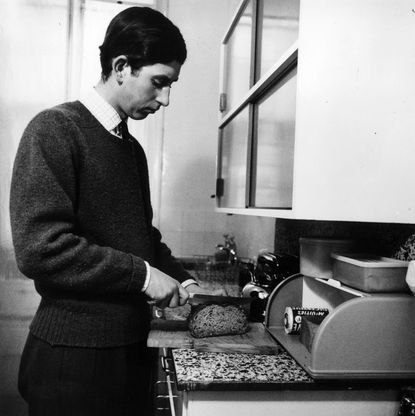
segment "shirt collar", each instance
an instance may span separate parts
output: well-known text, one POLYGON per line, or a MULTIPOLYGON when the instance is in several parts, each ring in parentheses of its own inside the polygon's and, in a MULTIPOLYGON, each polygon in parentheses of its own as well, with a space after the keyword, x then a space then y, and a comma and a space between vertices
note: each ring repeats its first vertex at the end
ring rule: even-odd
POLYGON ((106 130, 113 134, 116 130, 121 121, 121 118, 115 109, 93 88, 80 100, 82 103, 103 126, 106 130))

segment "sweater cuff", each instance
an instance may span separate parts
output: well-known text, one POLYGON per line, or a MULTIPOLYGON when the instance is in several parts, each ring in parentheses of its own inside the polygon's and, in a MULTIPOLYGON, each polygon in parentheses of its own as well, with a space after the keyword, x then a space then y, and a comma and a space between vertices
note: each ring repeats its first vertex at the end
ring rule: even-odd
POLYGON ((182 282, 181 283, 182 287, 185 288, 192 284, 197 284, 195 285, 199 286, 198 282, 193 279, 188 279, 182 282))
POLYGON ((151 277, 150 271, 150 267, 147 261, 144 261, 144 263, 146 267, 146 277, 142 288, 141 291, 144 292, 146 291, 149 285, 151 277))
POLYGON ((147 279, 147 267, 144 260, 134 256, 130 256, 132 257, 133 268, 132 275, 128 289, 128 291, 134 292, 138 292, 142 291, 144 286, 147 279))

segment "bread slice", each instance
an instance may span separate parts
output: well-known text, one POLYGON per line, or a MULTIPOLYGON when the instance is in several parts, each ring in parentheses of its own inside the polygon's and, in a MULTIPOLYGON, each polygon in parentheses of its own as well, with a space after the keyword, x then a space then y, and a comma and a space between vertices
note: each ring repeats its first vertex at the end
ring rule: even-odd
POLYGON ((213 304, 204 304, 198 305, 192 309, 189 318, 189 330, 191 335, 196 338, 226 335, 234 335, 246 333, 249 329, 247 315, 245 311, 240 306, 232 304, 213 304))

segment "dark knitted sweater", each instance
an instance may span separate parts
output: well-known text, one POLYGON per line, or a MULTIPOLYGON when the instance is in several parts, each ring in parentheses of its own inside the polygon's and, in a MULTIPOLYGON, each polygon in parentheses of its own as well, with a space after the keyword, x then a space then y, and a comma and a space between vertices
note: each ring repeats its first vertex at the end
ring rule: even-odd
POLYGON ((97 347, 123 345, 142 340, 148 335, 150 311, 145 295, 141 291, 146 275, 144 260, 180 281, 190 277, 174 258, 166 245, 162 243, 160 233, 153 227, 147 164, 143 149, 136 140, 122 140, 110 134, 79 101, 44 110, 31 121, 23 134, 16 157, 13 172, 10 203, 11 225, 17 263, 23 274, 32 279, 42 299, 31 326, 31 333, 52 344, 97 347))

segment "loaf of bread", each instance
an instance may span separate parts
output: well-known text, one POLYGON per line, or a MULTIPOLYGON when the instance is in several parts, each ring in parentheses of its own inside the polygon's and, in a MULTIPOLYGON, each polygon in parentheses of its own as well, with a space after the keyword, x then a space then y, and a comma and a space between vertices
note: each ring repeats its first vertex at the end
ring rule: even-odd
POLYGON ((249 329, 246 311, 237 305, 231 304, 201 304, 193 308, 189 316, 189 330, 191 335, 196 338, 226 335, 234 335, 246 333, 249 329))

